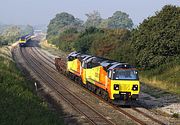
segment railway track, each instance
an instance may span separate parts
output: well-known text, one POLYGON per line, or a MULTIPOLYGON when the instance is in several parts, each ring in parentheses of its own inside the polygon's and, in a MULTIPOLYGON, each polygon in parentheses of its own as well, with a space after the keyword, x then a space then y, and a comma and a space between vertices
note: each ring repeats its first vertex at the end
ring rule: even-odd
POLYGON ((52 58, 48 56, 43 56, 46 54, 41 52, 43 51, 40 51, 37 47, 33 47, 34 51, 35 49, 37 53, 38 51, 38 55, 39 54, 44 58, 54 65, 55 65, 53 58, 52 58))
POLYGON ((42 66, 42 63, 39 62, 33 53, 27 51, 30 51, 28 47, 26 48, 21 48, 20 47, 19 52, 28 65, 38 76, 39 77, 51 88, 56 91, 57 95, 61 97, 77 111, 82 115, 88 120, 90 124, 97 125, 103 124, 104 125, 114 125, 114 123, 108 119, 102 114, 101 114, 94 109, 88 104, 82 100, 77 96, 72 93, 69 89, 62 85, 54 78, 53 74, 49 74, 47 69, 42 66))
MULTIPOLYGON (((102 98, 91 92, 90 93, 92 94, 104 102, 109 104, 111 106, 115 109, 119 111, 121 113, 127 116, 138 123, 138 124, 145 125, 146 123, 144 121, 137 118, 123 109, 124 108, 118 107, 110 103, 108 103, 109 102, 103 100, 102 98)), ((40 58, 45 61, 43 62, 47 64, 45 65, 53 64, 54 66, 54 63, 51 59, 50 57, 46 56, 37 48, 32 48, 32 51, 38 55, 39 57, 40 58)), ((142 111, 134 107, 132 107, 131 110, 132 110, 139 113, 140 114, 154 122, 156 124, 164 125, 166 124, 161 121, 157 119, 142 111)), ((54 70, 56 71, 54 72, 57 72, 56 68, 52 66, 49 66, 54 70)), ((89 92, 89 91, 83 87, 81 86, 84 90, 89 92)))

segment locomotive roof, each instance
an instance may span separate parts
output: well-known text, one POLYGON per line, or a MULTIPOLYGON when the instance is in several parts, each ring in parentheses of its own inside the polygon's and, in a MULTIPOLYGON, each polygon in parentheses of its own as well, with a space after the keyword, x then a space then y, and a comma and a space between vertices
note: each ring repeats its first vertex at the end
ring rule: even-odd
POLYGON ((75 53, 78 53, 74 51, 75 52, 71 52, 71 53, 67 55, 70 56, 75 53))
POLYGON ((84 61, 90 58, 92 56, 88 55, 84 58, 83 57, 83 61, 84 61))
POLYGON ((81 61, 89 57, 92 57, 90 55, 82 54, 78 55, 77 54, 77 58, 81 61))
POLYGON ((112 60, 100 57, 94 56, 83 54, 77 52, 73 52, 68 55, 69 56, 78 57, 79 59, 86 62, 86 63, 90 62, 95 63, 100 63, 98 64, 104 67, 108 70, 111 70, 117 68, 134 68, 133 66, 127 63, 121 62, 119 62, 112 60))
POLYGON ((75 52, 73 52, 69 54, 68 57, 70 56, 75 57, 79 55, 81 53, 75 52))
POLYGON ((93 56, 89 58, 88 58, 84 61, 89 62, 94 58, 96 57, 93 56))
POLYGON ((100 64, 104 67, 111 66, 118 63, 119 62, 114 62, 110 61, 109 63, 109 60, 105 60, 107 61, 104 61, 100 64))
POLYGON ((110 67, 109 66, 109 70, 114 69, 118 68, 116 69, 120 68, 124 68, 122 69, 126 68, 124 69, 128 68, 126 69, 131 68, 135 68, 135 67, 127 63, 119 63, 115 64, 110 67))
POLYGON ((20 37, 22 38, 23 39, 30 37, 30 36, 32 36, 28 34, 20 37))

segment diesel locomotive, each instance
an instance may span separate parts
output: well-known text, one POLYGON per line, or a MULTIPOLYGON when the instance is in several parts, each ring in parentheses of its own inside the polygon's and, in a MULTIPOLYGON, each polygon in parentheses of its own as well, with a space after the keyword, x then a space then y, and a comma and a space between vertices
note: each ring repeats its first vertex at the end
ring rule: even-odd
POLYGON ((60 58, 55 58, 55 65, 57 70, 62 73, 79 83, 91 91, 95 93, 103 98, 108 101, 113 102, 122 102, 122 101, 126 102, 130 101, 135 100, 138 98, 140 90, 140 84, 138 76, 138 72, 136 68, 133 66, 127 63, 114 61, 115 60, 110 60, 108 59, 95 56, 83 54, 77 52, 73 52, 68 55, 66 59, 60 58))
POLYGON ((28 34, 28 35, 23 36, 19 38, 19 46, 21 47, 25 47, 28 41, 31 40, 31 35, 28 34))

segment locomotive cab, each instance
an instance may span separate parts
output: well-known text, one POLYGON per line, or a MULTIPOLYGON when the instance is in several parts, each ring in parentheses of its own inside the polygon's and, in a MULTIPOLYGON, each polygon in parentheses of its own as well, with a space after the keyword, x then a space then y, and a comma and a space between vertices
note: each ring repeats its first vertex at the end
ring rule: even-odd
POLYGON ((28 34, 28 35, 23 36, 19 38, 19 46, 22 47, 26 47, 27 42, 30 40, 31 40, 31 35, 28 34))
POLYGON ((80 63, 78 59, 77 58, 78 54, 79 56, 80 54, 81 53, 73 52, 69 54, 67 58, 68 61, 67 66, 67 70, 71 73, 73 73, 77 75, 78 77, 80 73, 80 63))
POLYGON ((139 97, 138 96, 140 90, 140 86, 138 74, 137 70, 128 64, 122 64, 117 66, 116 66, 109 69, 108 73, 108 77, 111 81, 111 90, 113 94, 111 95, 113 99, 127 100, 132 99, 130 100, 135 100, 139 97))

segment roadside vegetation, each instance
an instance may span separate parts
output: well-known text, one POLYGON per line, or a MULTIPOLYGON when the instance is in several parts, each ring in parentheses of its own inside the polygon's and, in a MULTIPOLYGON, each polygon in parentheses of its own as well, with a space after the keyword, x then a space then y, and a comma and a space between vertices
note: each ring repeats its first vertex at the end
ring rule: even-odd
POLYGON ((54 112, 50 110, 48 104, 34 94, 32 88, 32 83, 29 83, 31 82, 25 80, 21 73, 16 67, 15 63, 12 59, 10 49, 7 47, 0 47, 0 124, 3 125, 58 125, 63 124, 62 120, 58 117, 57 113, 54 112))
POLYGON ((0 46, 8 45, 14 43, 14 41, 17 41, 19 37, 27 34, 32 34, 33 32, 33 27, 29 25, 4 25, 0 24, 0 46))
POLYGON ((56 45, 59 49, 64 51, 67 53, 73 51, 80 51, 80 52, 104 57, 133 64, 140 69, 140 77, 141 81, 149 85, 165 90, 169 92, 180 94, 180 36, 179 32, 180 26, 180 20, 179 16, 180 12, 180 7, 175 6, 171 5, 165 5, 161 11, 155 13, 155 15, 144 20, 140 25, 133 29, 133 24, 132 20, 129 15, 125 13, 120 11, 116 11, 112 16, 106 19, 101 18, 100 13, 96 11, 86 14, 87 18, 86 22, 84 22, 70 14, 64 12, 56 15, 56 17, 51 20, 48 26, 47 35, 47 39, 49 43, 56 45))

